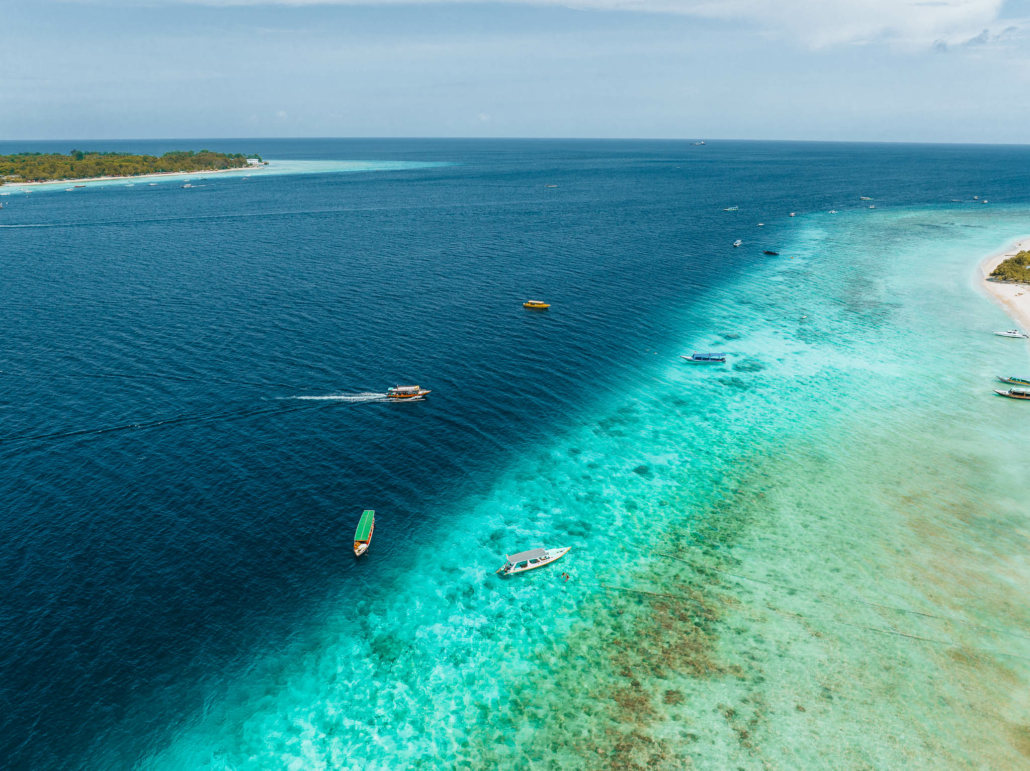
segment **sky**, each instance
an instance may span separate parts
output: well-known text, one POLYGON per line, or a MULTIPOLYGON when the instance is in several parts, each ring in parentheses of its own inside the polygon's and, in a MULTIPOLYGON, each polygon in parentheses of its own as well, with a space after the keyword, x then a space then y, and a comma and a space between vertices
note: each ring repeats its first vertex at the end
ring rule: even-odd
POLYGON ((257 137, 572 137, 1027 143, 1030 137, 1030 0, 542 0, 508 2, 365 0, 0 0, 0 140, 257 137))

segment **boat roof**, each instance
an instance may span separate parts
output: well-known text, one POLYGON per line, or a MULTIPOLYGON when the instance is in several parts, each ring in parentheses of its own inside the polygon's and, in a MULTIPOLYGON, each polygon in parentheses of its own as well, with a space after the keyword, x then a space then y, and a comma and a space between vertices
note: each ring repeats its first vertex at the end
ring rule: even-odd
POLYGON ((545 557, 547 554, 546 550, 542 548, 537 548, 517 554, 508 557, 508 562, 513 564, 532 559, 539 559, 545 557))
POLYGON ((366 541, 370 539, 374 517, 374 510, 365 510, 362 514, 355 533, 354 541, 366 541))
POLYGON ((413 391, 420 390, 420 386, 416 385, 411 386, 396 386, 391 390, 398 391, 413 391))
POLYGON ((724 353, 708 352, 703 353, 699 352, 695 352, 692 356, 699 357, 723 357, 727 354, 724 353))

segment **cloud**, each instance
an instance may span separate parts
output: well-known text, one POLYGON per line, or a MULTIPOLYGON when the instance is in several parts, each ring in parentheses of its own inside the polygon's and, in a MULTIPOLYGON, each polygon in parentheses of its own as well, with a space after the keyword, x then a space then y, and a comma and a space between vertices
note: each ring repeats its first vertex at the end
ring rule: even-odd
MULTIPOLYGON (((1005 0, 145 0, 148 4, 185 4, 219 6, 271 5, 280 6, 348 5, 383 6, 422 3, 481 3, 500 2, 540 6, 559 6, 584 10, 673 14, 739 23, 764 32, 797 41, 812 49, 845 44, 887 43, 897 46, 939 50, 974 39, 996 23, 1005 0)), ((119 0, 133 5, 143 0, 119 0)))
POLYGON ((288 115, 286 111, 280 110, 276 113, 276 117, 280 119, 287 119, 288 115))

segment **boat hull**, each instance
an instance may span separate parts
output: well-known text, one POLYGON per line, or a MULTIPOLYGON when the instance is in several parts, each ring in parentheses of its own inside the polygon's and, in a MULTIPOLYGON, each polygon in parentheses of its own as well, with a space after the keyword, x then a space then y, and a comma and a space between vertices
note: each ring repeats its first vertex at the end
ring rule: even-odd
POLYGON ((1013 393, 1005 391, 996 390, 994 391, 997 395, 1009 398, 1019 400, 1030 400, 1030 393, 1024 395, 1018 394, 1013 393))
POLYGON ((695 359, 689 356, 681 355, 681 358, 689 363, 696 364, 724 364, 726 360, 724 359, 695 359))

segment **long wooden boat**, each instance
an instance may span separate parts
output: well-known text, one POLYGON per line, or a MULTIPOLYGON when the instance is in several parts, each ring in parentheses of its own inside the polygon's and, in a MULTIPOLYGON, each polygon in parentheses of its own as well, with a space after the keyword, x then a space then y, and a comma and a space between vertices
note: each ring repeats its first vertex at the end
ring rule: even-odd
POLYGON ((1006 377, 998 376, 998 380, 1002 382, 1016 385, 1025 386, 1030 386, 1030 379, 1026 379, 1015 377, 1006 377))
POLYGON ((995 393, 1001 396, 1015 399, 1026 400, 1030 400, 1030 390, 1024 389, 1011 389, 1008 391, 995 390, 995 393))
POLYGON ((539 568, 556 561, 566 554, 572 547, 559 547, 561 548, 549 549, 539 548, 506 557, 506 564, 495 572, 507 576, 539 568))
POLYGON ((362 514, 356 529, 353 548, 355 556, 361 556, 368 550, 374 529, 374 522, 375 514, 374 510, 365 510, 362 514))
POLYGON ((702 363, 706 364, 721 363, 726 363, 726 353, 701 353, 695 352, 689 356, 681 354, 681 358, 692 363, 702 363))
POLYGON ((413 399, 422 397, 432 392, 430 390, 424 389, 417 385, 413 386, 398 386, 387 389, 387 398, 398 399, 413 399))

